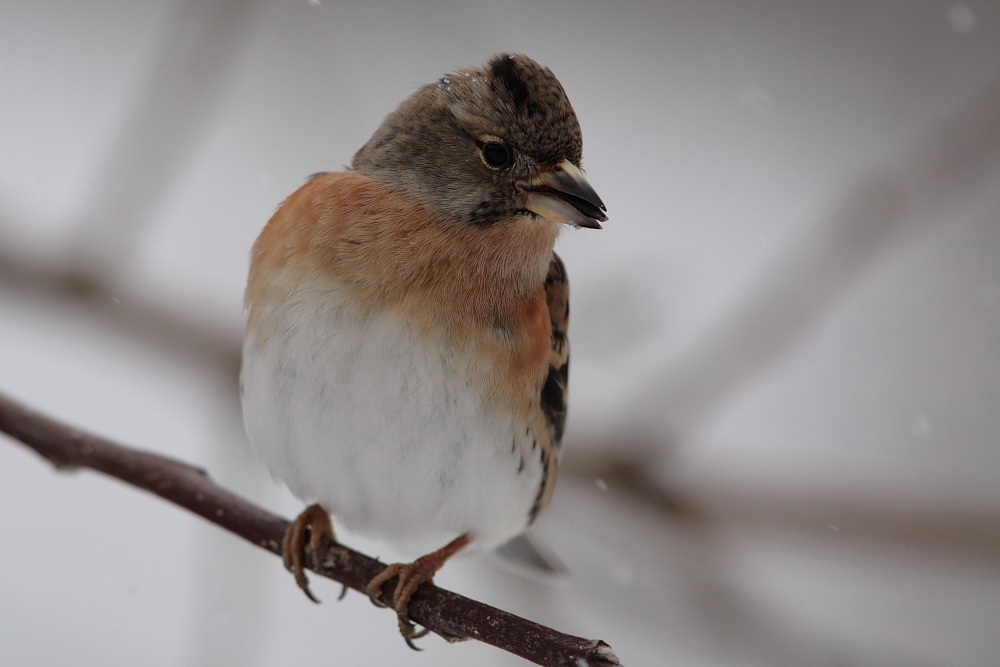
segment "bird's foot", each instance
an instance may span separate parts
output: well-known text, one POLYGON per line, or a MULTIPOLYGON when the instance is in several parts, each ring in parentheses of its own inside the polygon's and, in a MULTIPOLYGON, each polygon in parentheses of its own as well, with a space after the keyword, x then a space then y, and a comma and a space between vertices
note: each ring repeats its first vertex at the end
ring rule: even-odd
POLYGON ((398 576, 398 580, 393 594, 392 605, 397 614, 400 632, 409 647, 415 650, 421 650, 412 641, 428 634, 428 629, 417 631, 409 616, 409 604, 413 595, 422 583, 432 583, 434 574, 442 567, 447 560, 470 542, 468 534, 463 534, 441 549, 407 564, 397 563, 388 566, 368 583, 366 589, 373 603, 379 606, 384 606, 379 598, 382 594, 382 586, 391 579, 398 576))
MULTIPOLYGON (((322 541, 324 537, 334 542, 335 539, 329 515, 319 504, 314 504, 305 509, 290 525, 285 533, 282 544, 283 561, 286 568, 293 573, 297 584, 309 599, 316 603, 320 602, 311 592, 305 570, 306 565, 312 562, 320 562, 324 553, 322 541)), ((342 599, 346 593, 346 585, 338 598, 342 599)))

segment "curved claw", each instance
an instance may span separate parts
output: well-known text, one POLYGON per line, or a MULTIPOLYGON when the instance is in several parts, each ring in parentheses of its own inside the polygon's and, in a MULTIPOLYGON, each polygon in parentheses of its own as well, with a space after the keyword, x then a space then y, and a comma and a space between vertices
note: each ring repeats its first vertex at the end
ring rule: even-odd
MULTIPOLYGON (((390 579, 398 575, 406 566, 400 563, 396 563, 388 566, 381 572, 370 580, 366 587, 366 591, 372 604, 380 608, 388 607, 378 599, 382 592, 381 589, 384 583, 390 579)), ((399 591, 399 584, 397 584, 396 591, 399 591)), ((396 597, 394 592, 394 602, 396 597)))
MULTIPOLYGON (((314 596, 309 587, 309 582, 305 572, 306 552, 319 556, 322 550, 322 539, 326 537, 335 540, 328 513, 317 503, 306 508, 288 527, 282 540, 282 556, 285 567, 294 574, 296 583, 310 600, 317 604, 321 601, 314 596)), ((341 599, 346 593, 346 585, 341 594, 341 599)))
POLYGON ((437 570, 453 555, 469 543, 471 538, 464 533, 440 550, 424 556, 409 564, 396 563, 387 566, 367 584, 366 591, 374 605, 381 607, 386 606, 378 599, 382 592, 382 586, 391 579, 398 576, 398 580, 393 595, 393 607, 397 614, 400 632, 408 646, 415 650, 421 650, 412 641, 429 634, 429 629, 425 628, 418 632, 409 617, 408 608, 412 597, 422 583, 430 583, 437 570))
POLYGON ((420 651, 424 650, 416 645, 413 640, 419 637, 424 636, 425 632, 419 633, 415 633, 412 631, 414 627, 412 623, 410 623, 405 626, 401 622, 400 626, 400 630, 405 642, 408 646, 410 648, 415 651, 420 651), (404 631, 404 627, 407 627, 409 631, 404 631))
POLYGON ((315 604, 320 604, 321 600, 314 595, 309 587, 309 581, 305 574, 301 572, 297 572, 295 575, 295 579, 297 584, 307 597, 315 604))
POLYGON ((428 635, 430 631, 427 627, 416 632, 414 623, 406 616, 399 614, 397 616, 401 635, 408 646, 415 651, 422 651, 423 649, 417 646, 413 641, 428 635))

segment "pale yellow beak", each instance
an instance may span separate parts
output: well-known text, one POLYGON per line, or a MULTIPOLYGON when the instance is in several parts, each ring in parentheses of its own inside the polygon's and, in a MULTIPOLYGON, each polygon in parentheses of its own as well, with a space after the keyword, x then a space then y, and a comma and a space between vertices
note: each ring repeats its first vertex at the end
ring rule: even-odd
POLYGON ((525 207, 529 211, 554 222, 595 229, 601 229, 599 222, 606 221, 605 206, 580 169, 565 159, 555 170, 543 173, 537 177, 529 184, 525 207))

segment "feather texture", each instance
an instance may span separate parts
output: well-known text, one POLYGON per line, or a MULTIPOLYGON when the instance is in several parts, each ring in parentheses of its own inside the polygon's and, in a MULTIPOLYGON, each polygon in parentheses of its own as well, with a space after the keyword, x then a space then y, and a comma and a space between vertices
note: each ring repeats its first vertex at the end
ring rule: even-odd
POLYGON ((526 528, 550 498, 565 411, 567 287, 561 262, 550 251, 559 226, 537 216, 520 215, 485 230, 434 217, 417 202, 364 175, 352 171, 316 176, 285 201, 262 233, 253 250, 246 300, 249 313, 243 363, 244 417, 253 446, 264 463, 301 498, 320 503, 352 528, 418 553, 467 532, 479 546, 493 547, 526 528))

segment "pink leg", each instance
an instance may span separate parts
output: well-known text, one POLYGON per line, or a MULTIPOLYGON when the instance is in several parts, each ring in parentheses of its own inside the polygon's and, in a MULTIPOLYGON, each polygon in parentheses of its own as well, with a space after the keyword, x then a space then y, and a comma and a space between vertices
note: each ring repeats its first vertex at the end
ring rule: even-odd
POLYGON ((283 560, 286 568, 294 573, 296 583, 312 602, 320 602, 310 591, 308 580, 305 574, 306 554, 308 552, 318 557, 322 552, 322 541, 324 537, 335 540, 328 512, 317 504, 313 504, 305 509, 292 523, 286 531, 282 544, 283 560), (308 542, 306 539, 308 531, 308 542))
POLYGON ((417 633, 409 617, 408 610, 410 599, 422 583, 432 582, 434 574, 441 568, 448 559, 471 542, 469 534, 463 534, 441 549, 421 557, 409 564, 396 563, 388 566, 378 575, 371 580, 366 588, 374 603, 381 605, 378 601, 383 584, 397 575, 399 579, 393 594, 393 607, 397 613, 400 631, 408 645, 415 650, 421 650, 414 645, 412 640, 426 634, 426 630, 417 633))

